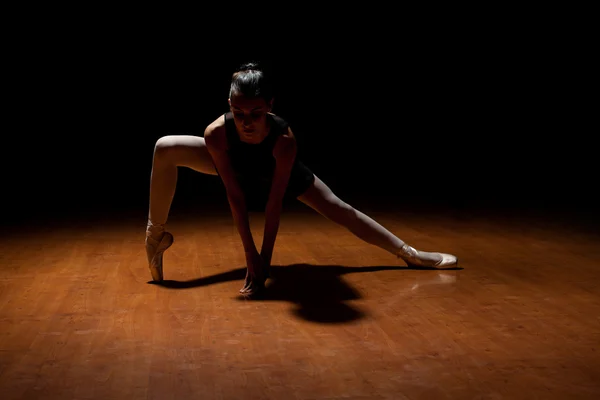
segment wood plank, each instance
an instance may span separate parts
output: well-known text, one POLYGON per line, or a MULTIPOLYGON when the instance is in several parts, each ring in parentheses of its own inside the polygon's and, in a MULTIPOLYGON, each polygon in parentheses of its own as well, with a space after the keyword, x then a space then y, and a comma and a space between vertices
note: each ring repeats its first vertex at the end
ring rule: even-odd
MULTIPOLYGON (((444 271, 410 269, 385 251, 368 244, 311 211, 301 209, 283 215, 273 261, 273 276, 263 297, 251 301, 237 295, 245 274, 241 246, 229 213, 213 212, 198 216, 174 215, 169 225, 176 242, 165 254, 165 282, 161 285, 151 284, 143 247, 144 223, 134 217, 108 221, 68 221, 52 226, 26 228, 0 239, 0 391, 2 399, 196 399, 463 399, 467 398, 512 399, 591 399, 600 397, 600 235, 540 219, 508 218, 499 215, 467 216, 445 213, 432 214, 381 210, 369 214, 416 248, 454 252, 459 256, 461 269, 444 271)), ((259 238, 262 233, 262 215, 252 214, 252 229, 259 238)))

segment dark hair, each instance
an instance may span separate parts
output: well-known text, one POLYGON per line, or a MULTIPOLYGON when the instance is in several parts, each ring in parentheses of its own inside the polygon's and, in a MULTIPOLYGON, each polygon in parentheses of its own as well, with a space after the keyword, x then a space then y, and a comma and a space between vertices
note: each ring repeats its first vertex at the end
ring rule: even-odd
POLYGON ((248 62, 239 66, 235 72, 233 73, 229 92, 230 99, 234 93, 239 93, 245 96, 253 98, 262 97, 267 103, 273 98, 273 94, 271 81, 264 67, 257 62, 248 62))

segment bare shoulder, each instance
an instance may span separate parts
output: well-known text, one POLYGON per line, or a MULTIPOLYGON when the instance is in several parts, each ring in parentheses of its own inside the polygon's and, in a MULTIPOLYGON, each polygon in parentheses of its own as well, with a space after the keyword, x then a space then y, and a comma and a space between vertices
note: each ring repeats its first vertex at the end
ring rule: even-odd
POLYGON ((227 146, 226 134, 225 123, 224 115, 221 115, 206 127, 204 132, 204 136, 206 144, 210 148, 225 150, 227 146))

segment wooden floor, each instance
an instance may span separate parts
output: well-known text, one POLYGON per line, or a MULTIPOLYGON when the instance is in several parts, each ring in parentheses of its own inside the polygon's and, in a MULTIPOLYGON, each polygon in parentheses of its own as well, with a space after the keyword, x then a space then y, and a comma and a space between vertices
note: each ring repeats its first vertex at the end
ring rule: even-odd
MULTIPOLYGON (((544 219, 510 218, 485 213, 470 217, 444 213, 373 211, 370 215, 418 249, 453 252, 460 258, 459 269, 443 271, 407 269, 403 263, 384 251, 363 242, 310 210, 295 210, 283 216, 274 257, 273 277, 262 299, 249 300, 238 297, 245 271, 240 243, 229 213, 213 212, 203 216, 174 215, 169 226, 176 243, 165 254, 165 285, 151 284, 143 247, 145 220, 138 217, 88 221, 84 219, 21 229, 0 238, 0 399, 30 399, 388 399, 599 399, 600 395, 600 238, 596 232, 579 230, 544 219)), ((252 214, 252 229, 261 236, 261 214, 252 214)))

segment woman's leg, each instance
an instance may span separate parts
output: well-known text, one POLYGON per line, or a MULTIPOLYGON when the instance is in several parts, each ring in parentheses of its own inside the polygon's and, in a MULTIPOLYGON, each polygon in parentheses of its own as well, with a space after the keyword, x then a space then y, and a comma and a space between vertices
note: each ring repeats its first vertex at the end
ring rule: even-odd
POLYGON ((162 137, 156 141, 151 174, 150 189, 149 220, 155 225, 164 225, 167 221, 177 182, 178 167, 187 167, 201 173, 213 175, 217 174, 203 137, 186 135, 172 135, 162 137))
POLYGON ((298 197, 299 200, 332 221, 345 227, 362 240, 366 242, 379 247, 401 258, 410 265, 429 267, 446 267, 457 264, 456 256, 443 253, 418 251, 397 237, 373 219, 339 199, 324 182, 315 176, 314 182, 305 193, 298 197))
POLYGON ((162 254, 173 242, 173 236, 164 230, 164 225, 166 224, 176 188, 178 172, 178 167, 187 167, 205 174, 218 175, 206 146, 203 137, 187 135, 170 135, 159 138, 155 146, 152 167, 150 185, 150 195, 148 221, 146 233, 146 250, 153 280, 158 281, 162 280, 162 254))

